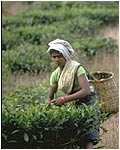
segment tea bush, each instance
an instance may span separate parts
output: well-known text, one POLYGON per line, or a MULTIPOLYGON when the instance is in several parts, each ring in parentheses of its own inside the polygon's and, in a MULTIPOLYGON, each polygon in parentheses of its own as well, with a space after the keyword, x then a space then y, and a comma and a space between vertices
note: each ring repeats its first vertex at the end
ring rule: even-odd
POLYGON ((99 33, 101 27, 110 24, 117 24, 119 16, 118 10, 119 11, 118 7, 117 2, 74 2, 59 2, 59 4, 56 2, 27 2, 23 2, 27 6, 25 10, 13 16, 3 18, 2 23, 2 50, 8 50, 2 53, 4 64, 8 65, 9 69, 12 71, 19 71, 21 70, 25 72, 28 71, 32 72, 49 71, 53 64, 47 60, 49 60, 48 55, 44 55, 47 49, 47 44, 52 40, 57 38, 66 40, 70 42, 74 48, 79 53, 84 52, 88 57, 97 53, 95 52, 102 51, 113 52, 116 48, 116 41, 111 38, 106 39, 101 39, 95 38, 99 33))
MULTIPOLYGON (((68 36, 70 41, 73 37, 73 33, 74 34, 74 38, 77 39, 75 36, 79 34, 81 38, 98 34, 99 29, 103 26, 102 25, 114 24, 119 21, 118 20, 119 17, 118 8, 114 6, 113 8, 105 7, 104 5, 95 9, 91 9, 90 6, 86 9, 86 7, 81 8, 81 9, 78 7, 72 2, 71 4, 76 6, 77 7, 72 7, 70 10, 69 5, 69 3, 66 3, 59 8, 59 12, 58 10, 39 10, 29 10, 19 13, 15 16, 7 17, 3 19, 2 24, 2 48, 3 50, 10 49, 14 47, 14 45, 18 45, 24 41, 28 42, 28 41, 33 43, 31 44, 38 44, 42 45, 41 41, 42 41, 46 40, 48 44, 49 39, 55 39, 55 36, 52 34, 56 34, 56 37, 61 37, 61 34, 65 34, 64 38, 66 39, 68 36), (45 35, 50 35, 45 38, 44 40, 45 35), (54 28, 54 33, 53 31, 54 28)), ((79 4, 78 6, 82 6, 82 3, 79 4)), ((47 6, 49 4, 45 4, 47 8, 47 6)), ((39 5, 41 4, 40 2, 39 5)))
MULTIPOLYGON (((48 72, 55 67, 47 54, 46 56, 47 45, 50 41, 57 38, 61 38, 69 41, 78 53, 84 52, 87 54, 92 55, 97 52, 104 51, 108 51, 113 52, 116 48, 116 41, 110 38, 106 39, 97 39, 96 36, 99 32, 101 27, 110 24, 115 24, 118 22, 119 14, 119 7, 118 2, 47 2, 27 2, 23 2, 27 7, 25 11, 19 13, 14 16, 10 16, 2 19, 2 50, 7 50, 2 52, 2 71, 3 75, 2 80, 6 80, 7 76, 11 75, 11 71, 25 71, 35 72, 46 71, 48 72)), ((41 149, 42 148, 81 148, 81 143, 84 143, 85 130, 89 133, 92 129, 91 124, 99 125, 97 121, 99 119, 100 123, 106 119, 107 115, 106 113, 96 114, 96 110, 99 109, 101 104, 96 103, 94 106, 81 105, 82 109, 74 107, 76 106, 72 103, 59 107, 52 105, 48 110, 46 107, 46 103, 45 101, 48 90, 46 87, 48 83, 46 83, 36 84, 31 86, 18 88, 12 93, 2 98, 2 148, 8 149, 11 148, 22 148, 26 149, 37 148, 41 149)))
POLYGON ((74 47, 76 47, 76 50, 78 54, 82 52, 81 51, 85 52, 87 56, 91 56, 96 54, 98 52, 107 52, 111 53, 115 51, 118 47, 116 43, 116 40, 115 40, 111 38, 107 38, 99 39, 92 37, 94 38, 89 37, 91 38, 87 37, 89 38, 82 38, 81 41, 80 39, 78 43, 77 39, 73 44, 74 47))
POLYGON ((76 1, 72 2, 74 1, 63 1, 58 3, 58 2, 49 1, 46 3, 42 1, 41 2, 35 1, 33 2, 24 2, 25 5, 26 3, 29 11, 29 9, 44 10, 58 10, 62 8, 70 8, 68 9, 77 8, 81 8, 79 9, 86 8, 90 8, 92 9, 99 8, 103 7, 101 8, 118 8, 118 1, 108 1, 110 2, 102 1, 93 1, 95 2, 84 1, 80 2, 76 1))
POLYGON ((67 21, 65 20, 67 19, 71 20, 71 24, 72 23, 72 19, 77 18, 82 18, 86 17, 91 19, 95 19, 101 21, 105 24, 110 23, 114 23, 112 22, 118 21, 119 15, 119 11, 118 7, 117 2, 114 2, 109 8, 110 4, 110 1, 109 4, 105 5, 105 3, 101 3, 101 6, 99 2, 95 3, 94 1, 92 5, 91 1, 89 6, 89 2, 86 3, 82 2, 66 2, 68 3, 62 2, 58 2, 61 4, 56 4, 56 2, 51 2, 49 6, 49 2, 45 3, 46 2, 39 2, 37 7, 41 7, 36 10, 34 7, 34 5, 31 6, 33 7, 27 10, 27 14, 26 11, 22 11, 24 12, 18 14, 14 17, 9 17, 4 19, 2 23, 3 28, 8 29, 22 26, 29 25, 31 26, 39 24, 52 24, 55 22, 67 21), (61 5, 59 8, 60 9, 52 9, 51 4, 54 8, 58 8, 56 5, 61 5), (94 5, 94 7, 90 7, 94 5), (46 8, 50 7, 49 8, 49 9, 46 8), (46 7, 43 7, 44 6, 46 7), (32 9, 32 12, 31 10, 32 9))
POLYGON ((47 45, 49 40, 54 39, 58 37, 58 34, 60 38, 64 38, 68 35, 69 38, 69 31, 63 32, 63 29, 59 29, 59 31, 57 27, 53 26, 50 25, 49 27, 45 25, 44 27, 40 25, 38 26, 33 26, 35 27, 28 26, 16 28, 12 31, 8 31, 4 30, 3 33, 3 42, 2 46, 3 46, 2 48, 3 50, 12 49, 16 46, 20 46, 22 44, 24 45, 26 43, 30 43, 34 46, 35 45, 42 46, 47 45), (17 41, 16 39, 17 37, 17 41))
POLYGON ((23 46, 22 44, 20 47, 16 48, 16 50, 8 50, 6 53, 5 50, 2 54, 3 59, 4 57, 4 62, 8 65, 11 70, 11 71, 15 72, 13 71, 21 71, 25 72, 27 71, 37 73, 41 71, 48 71, 51 69, 48 67, 52 66, 53 62, 50 61, 49 63, 48 59, 49 55, 46 55, 46 49, 42 47, 38 47, 34 45, 28 44, 27 43, 23 46), (47 58, 47 62, 46 60, 47 58))
POLYGON ((11 101, 11 99, 13 103, 17 103, 17 105, 23 105, 25 104, 29 106, 29 104, 33 104, 33 105, 37 104, 41 104, 42 103, 43 105, 45 98, 46 100, 46 96, 48 92, 48 89, 45 87, 49 86, 49 81, 48 83, 44 81, 42 82, 38 84, 39 83, 34 83, 28 86, 20 86, 16 88, 14 92, 11 93, 7 96, 3 97, 3 104, 4 106, 4 101, 11 101))
POLYGON ((93 106, 86 106, 85 104, 81 105, 81 108, 76 108, 73 102, 66 105, 60 107, 52 105, 48 109, 45 105, 45 98, 43 95, 48 91, 44 89, 43 86, 38 87, 38 83, 30 88, 25 88, 16 90, 16 91, 3 99, 2 112, 2 148, 30 148, 48 148, 46 149, 53 148, 80 148, 82 143, 85 139, 86 132, 89 133, 92 129, 91 124, 97 125, 105 120, 107 116, 105 113, 97 114, 96 111, 100 108, 100 104, 96 102, 93 106), (98 124, 98 118, 100 122, 98 124), (42 101, 42 106, 41 104, 42 101), (24 108, 23 106, 24 103, 24 108))
MULTIPOLYGON (((19 46, 14 48, 15 49, 4 51, 2 52, 2 56, 5 64, 7 64, 9 68, 12 72, 17 71, 19 71, 28 72, 26 71, 38 73, 42 71, 46 71, 46 72, 51 70, 51 68, 53 69, 55 68, 55 64, 50 60, 49 54, 46 53, 48 46, 47 48, 47 44, 42 46, 39 46, 27 43, 24 44, 24 43, 19 46)), ((72 46, 76 48, 76 52, 79 54, 81 54, 83 52, 89 57, 96 54, 98 52, 104 52, 104 51, 108 52, 112 52, 117 49, 116 41, 111 38, 98 39, 94 38, 83 38, 75 41, 73 40, 71 43, 73 42, 72 46)), ((54 36, 54 33, 53 34, 54 36)))

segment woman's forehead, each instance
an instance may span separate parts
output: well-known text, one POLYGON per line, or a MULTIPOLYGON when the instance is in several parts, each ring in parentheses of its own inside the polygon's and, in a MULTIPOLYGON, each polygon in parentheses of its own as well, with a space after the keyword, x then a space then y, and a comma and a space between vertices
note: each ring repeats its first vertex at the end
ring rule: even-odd
POLYGON ((60 51, 55 50, 51 51, 51 54, 60 54, 61 56, 61 53, 59 52, 60 51))

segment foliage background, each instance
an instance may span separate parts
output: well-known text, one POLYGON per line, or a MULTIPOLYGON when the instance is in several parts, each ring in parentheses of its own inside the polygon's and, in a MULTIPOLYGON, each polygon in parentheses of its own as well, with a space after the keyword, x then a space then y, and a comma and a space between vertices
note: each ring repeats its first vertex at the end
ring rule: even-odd
MULTIPOLYGON (((110 71, 114 72, 116 81, 118 84, 118 72, 119 68, 118 61, 118 40, 117 31, 114 36, 113 33, 114 29, 118 29, 119 11, 119 6, 117 1, 101 2, 60 2, 14 2, 2 2, 2 92, 3 98, 9 100, 10 95, 14 95, 13 99, 16 98, 23 101, 23 107, 27 107, 30 102, 29 100, 36 101, 38 104, 44 101, 46 97, 49 85, 49 77, 52 70, 56 67, 51 61, 49 55, 46 55, 47 45, 50 41, 56 38, 62 38, 69 41, 75 49, 76 53, 76 57, 91 71, 101 70, 110 71), (29 90, 32 85, 33 91, 29 90), (37 89, 34 83, 37 83, 37 89), (21 90, 21 85, 22 87, 25 90, 21 90), (28 87, 26 91, 24 87, 28 87), (28 101, 26 105, 26 100, 28 101), (31 98, 35 96, 35 98, 31 98), (14 92, 19 91, 21 92, 14 92)), ((110 131, 112 142, 106 141, 110 136, 106 137, 103 137, 105 142, 103 142, 105 147, 114 148, 118 148, 118 131, 114 136, 110 131)), ((112 116, 117 120, 112 120, 113 125, 111 129, 110 126, 111 122, 108 121, 107 127, 112 131, 115 125, 117 127, 118 125, 117 116, 112 116)), ((116 127, 116 132, 119 129, 116 127)))

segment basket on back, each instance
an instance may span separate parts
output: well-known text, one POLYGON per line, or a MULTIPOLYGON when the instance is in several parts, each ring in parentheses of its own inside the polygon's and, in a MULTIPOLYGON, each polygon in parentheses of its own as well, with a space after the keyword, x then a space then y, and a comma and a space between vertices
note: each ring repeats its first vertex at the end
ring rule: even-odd
POLYGON ((97 92, 98 95, 100 100, 104 102, 104 104, 102 106, 101 111, 104 112, 114 113, 118 112, 119 108, 119 97, 118 88, 115 82, 114 78, 114 74, 111 72, 104 72, 99 71, 95 72, 90 74, 92 75, 88 75, 88 77, 90 84, 94 86, 96 88, 97 92), (93 80, 93 75, 96 78, 94 79, 93 80))

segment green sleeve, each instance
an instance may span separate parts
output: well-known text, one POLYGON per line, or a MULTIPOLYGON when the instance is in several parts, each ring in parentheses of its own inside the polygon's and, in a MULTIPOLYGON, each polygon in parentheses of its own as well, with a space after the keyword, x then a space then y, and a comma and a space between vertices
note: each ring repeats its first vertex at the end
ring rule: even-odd
POLYGON ((77 77, 78 77, 83 74, 87 74, 86 73, 85 69, 81 66, 80 66, 77 71, 77 77))
POLYGON ((78 77, 83 74, 85 74, 87 81, 88 79, 88 77, 87 77, 85 69, 81 66, 80 66, 77 71, 77 77, 78 77))
POLYGON ((58 84, 59 77, 60 73, 60 69, 58 68, 53 72, 52 73, 50 77, 50 86, 57 86, 58 84))

